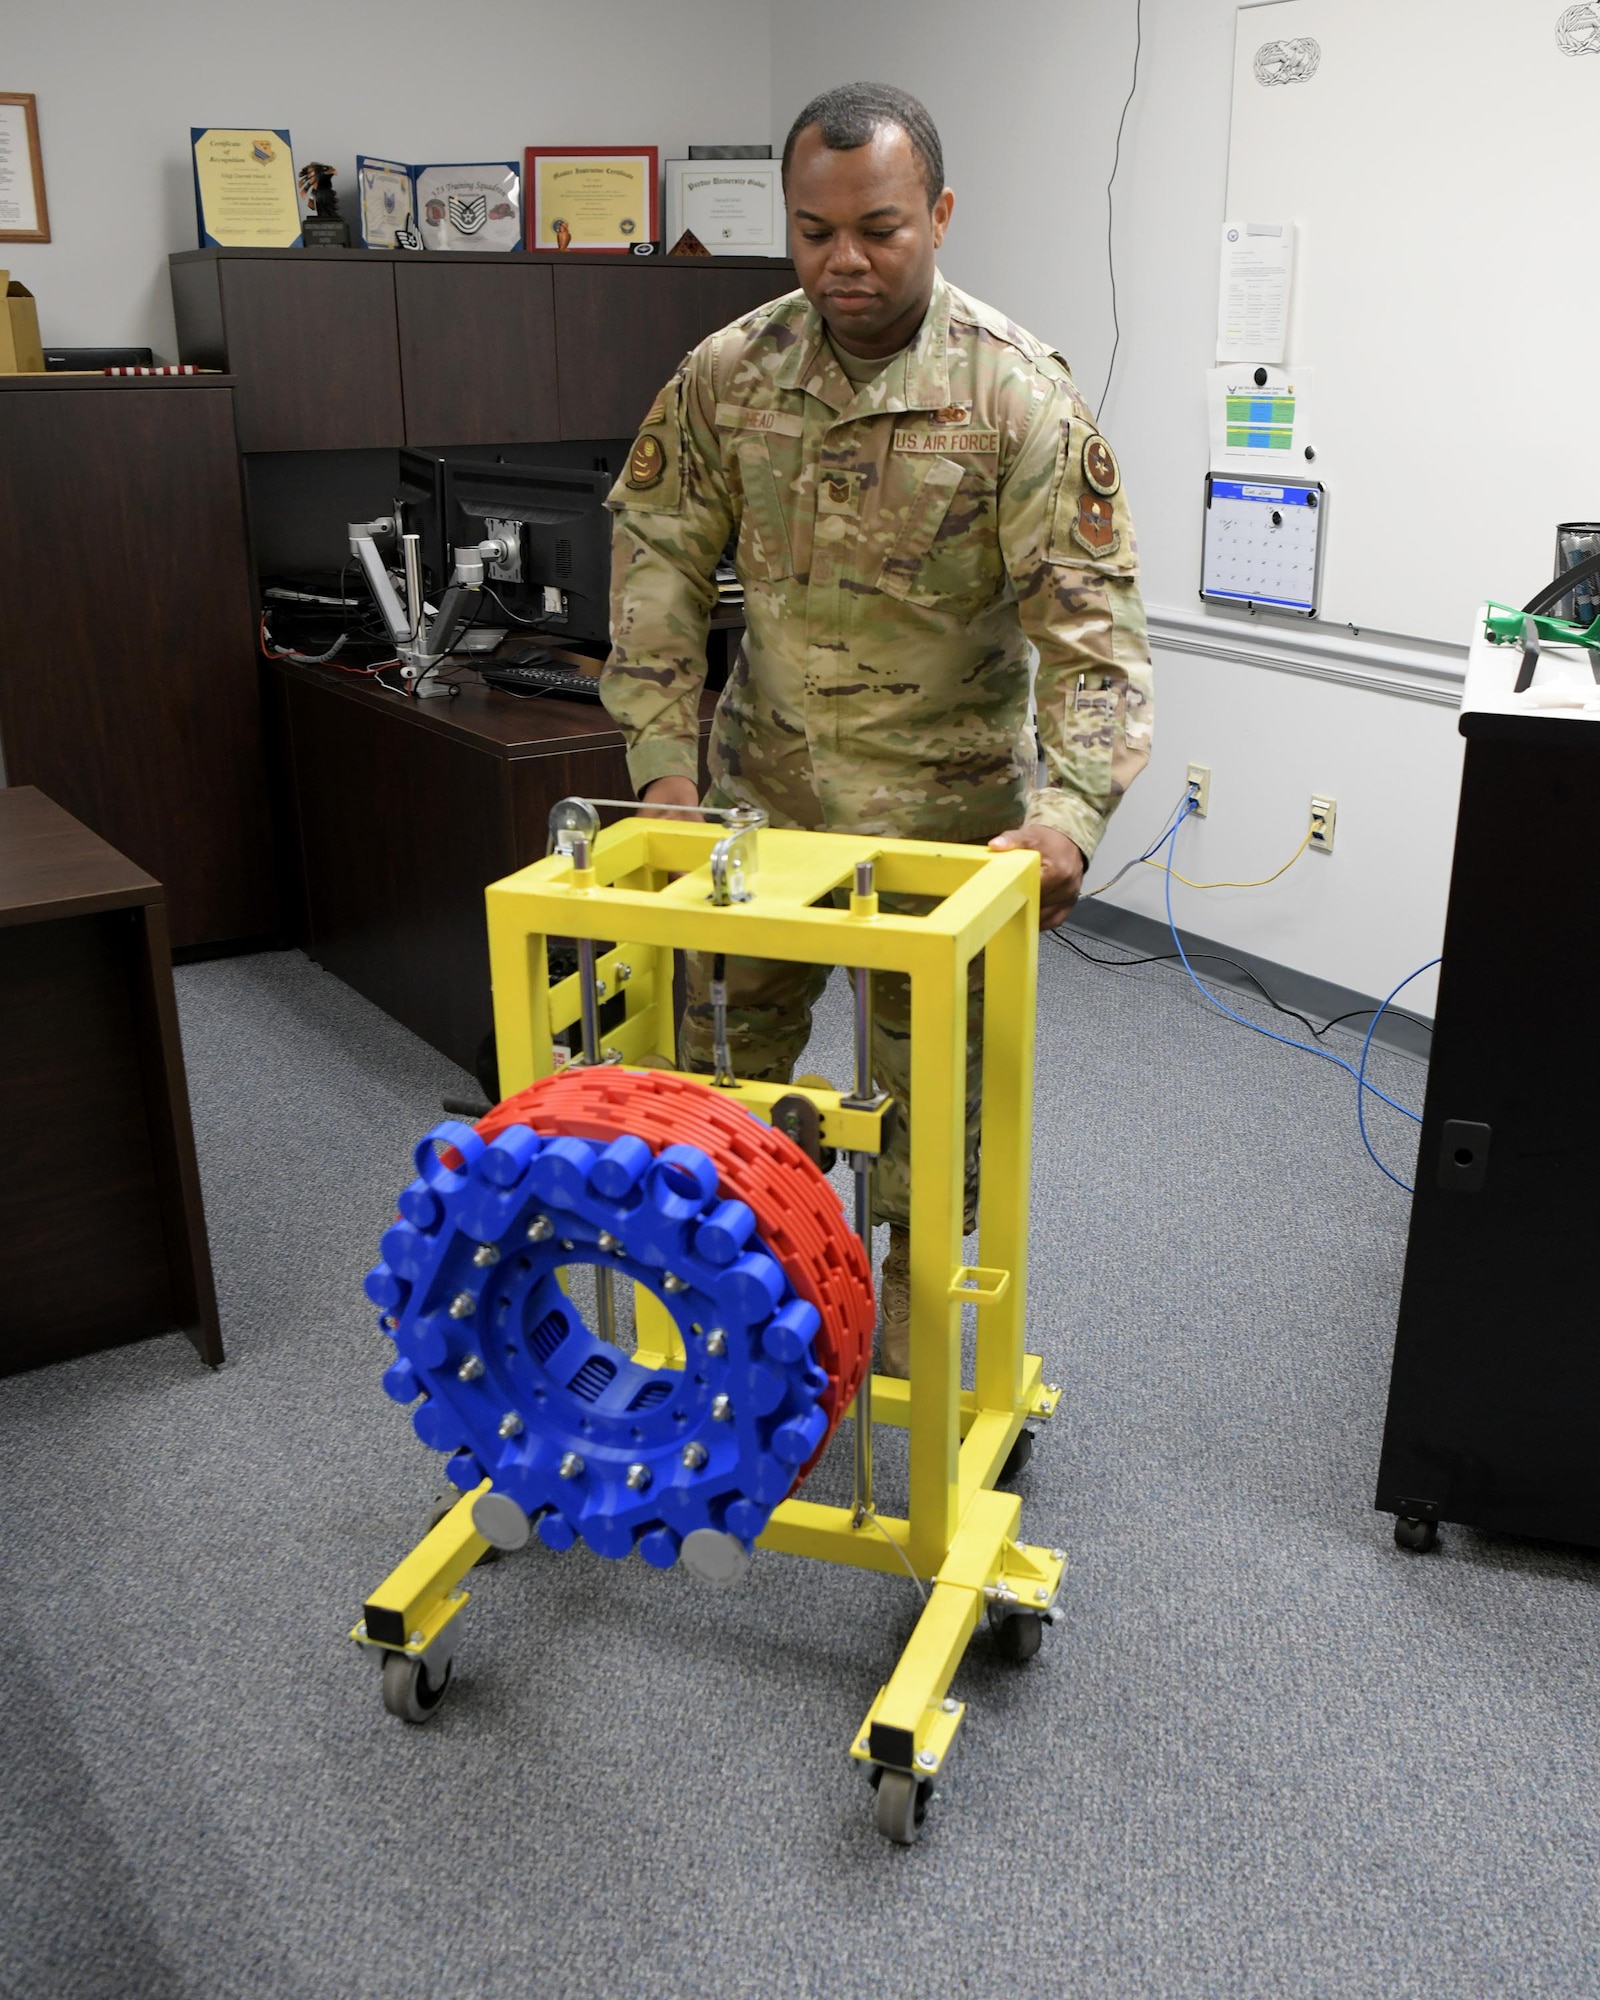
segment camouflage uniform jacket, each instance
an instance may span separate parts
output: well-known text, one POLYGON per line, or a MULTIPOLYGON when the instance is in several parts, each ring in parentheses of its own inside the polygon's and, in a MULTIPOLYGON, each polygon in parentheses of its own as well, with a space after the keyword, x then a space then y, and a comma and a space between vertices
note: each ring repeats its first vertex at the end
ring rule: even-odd
POLYGON ((909 837, 981 840, 1025 820, 1055 827, 1091 855, 1118 797, 1148 759, 1152 693, 1135 545, 1115 457, 1096 429, 1062 359, 1007 319, 938 279, 918 338, 859 392, 843 373, 819 316, 798 291, 746 315, 694 348, 652 407, 609 502, 614 511, 611 655, 602 682, 605 705, 624 731, 633 785, 694 773, 714 568, 735 532, 748 635, 715 714, 709 764, 722 796, 766 807, 776 823, 909 837), (1040 658, 1033 700, 1047 783, 1039 789, 1030 718, 1030 639, 1040 658))

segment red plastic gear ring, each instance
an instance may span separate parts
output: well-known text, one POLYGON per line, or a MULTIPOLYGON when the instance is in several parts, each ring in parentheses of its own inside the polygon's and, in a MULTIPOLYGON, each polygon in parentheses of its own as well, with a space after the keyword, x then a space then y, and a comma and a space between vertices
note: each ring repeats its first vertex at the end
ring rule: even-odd
POLYGON ((799 1294, 816 1308, 822 1320, 814 1345, 818 1364, 829 1377, 830 1388, 820 1400, 828 1419, 828 1434, 798 1475, 797 1486, 819 1459, 869 1366, 876 1313, 870 1266, 861 1242, 848 1225, 836 1191, 800 1147, 710 1086, 672 1071, 575 1068, 539 1081, 495 1106, 475 1127, 486 1142, 519 1123, 547 1137, 567 1135, 604 1143, 630 1133, 656 1149, 679 1142, 698 1146, 715 1163, 724 1193, 749 1205, 761 1236, 799 1294))

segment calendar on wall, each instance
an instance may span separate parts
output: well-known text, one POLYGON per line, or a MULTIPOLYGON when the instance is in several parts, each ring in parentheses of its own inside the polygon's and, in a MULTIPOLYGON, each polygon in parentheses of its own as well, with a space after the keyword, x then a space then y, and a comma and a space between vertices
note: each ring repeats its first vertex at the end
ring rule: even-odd
POLYGON ((1206 600, 1247 605, 1264 610, 1312 618, 1318 613, 1327 494, 1320 482, 1245 480, 1207 474, 1203 540, 1201 596, 1206 600))

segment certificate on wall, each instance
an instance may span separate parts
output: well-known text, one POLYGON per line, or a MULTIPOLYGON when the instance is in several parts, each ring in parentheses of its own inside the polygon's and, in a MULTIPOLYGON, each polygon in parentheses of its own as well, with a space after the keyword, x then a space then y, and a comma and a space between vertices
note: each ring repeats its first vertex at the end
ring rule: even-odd
POLYGON ((658 148, 652 147, 625 148, 567 147, 528 147, 525 156, 527 247, 531 250, 576 250, 627 253, 634 243, 656 241, 659 235, 658 148))
POLYGON ((190 128, 200 247, 295 247, 301 244, 301 214, 289 132, 277 129, 190 128))
POLYGON ((23 242, 50 242, 50 230, 46 204, 35 96, 31 93, 0 93, 0 241, 23 242))
POLYGON ((726 161, 669 160, 666 164, 668 208, 667 240, 676 241, 687 230, 713 255, 783 256, 786 246, 779 162, 758 160, 726 161))

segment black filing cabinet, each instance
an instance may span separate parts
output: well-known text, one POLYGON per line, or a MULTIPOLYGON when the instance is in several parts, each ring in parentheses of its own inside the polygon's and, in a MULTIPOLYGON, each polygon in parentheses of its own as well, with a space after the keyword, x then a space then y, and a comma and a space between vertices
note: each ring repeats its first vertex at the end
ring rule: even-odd
MULTIPOLYGON (((1596 935, 1600 906, 1600 717, 1562 710, 1516 714, 1473 709, 1472 679, 1482 648, 1475 648, 1461 724, 1467 744, 1435 1026, 1376 1504, 1397 1516, 1396 1540, 1412 1548, 1431 1547, 1438 1521, 1600 1547, 1600 1068, 1593 1037, 1600 964, 1596 935)), ((1508 689, 1520 656, 1509 648, 1500 671, 1508 689)))

